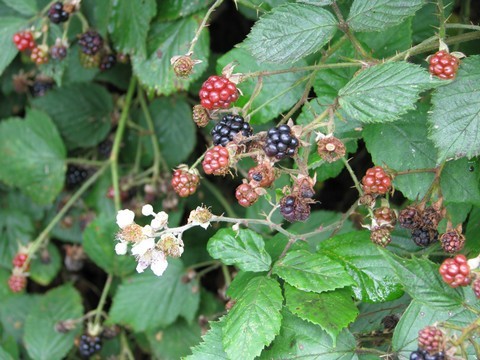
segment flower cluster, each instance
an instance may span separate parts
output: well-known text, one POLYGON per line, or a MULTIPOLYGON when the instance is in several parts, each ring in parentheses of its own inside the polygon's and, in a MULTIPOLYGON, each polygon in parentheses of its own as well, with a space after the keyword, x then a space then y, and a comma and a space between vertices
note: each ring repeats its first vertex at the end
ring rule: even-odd
POLYGON ((126 255, 130 244, 131 246, 131 253, 136 259, 138 263, 136 269, 139 273, 143 272, 146 268, 150 267, 154 274, 158 276, 162 275, 168 266, 167 257, 179 258, 183 254, 184 248, 182 237, 184 231, 195 226, 201 226, 206 229, 209 225, 212 215, 208 209, 203 207, 197 207, 197 209, 191 212, 189 220, 187 225, 175 228, 168 228, 168 214, 163 211, 155 213, 153 207, 149 204, 142 206, 142 214, 145 216, 154 216, 149 225, 141 226, 134 221, 135 215, 133 211, 127 209, 118 211, 116 221, 121 230, 117 234, 116 239, 118 242, 115 246, 115 252, 119 255, 126 255))

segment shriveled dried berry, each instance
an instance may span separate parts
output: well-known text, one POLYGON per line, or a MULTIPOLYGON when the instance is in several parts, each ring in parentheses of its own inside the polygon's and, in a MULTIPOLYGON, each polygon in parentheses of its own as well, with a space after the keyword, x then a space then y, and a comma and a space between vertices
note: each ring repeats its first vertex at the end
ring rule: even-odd
POLYGON ((275 172, 270 162, 269 161, 265 161, 250 169, 248 173, 248 177, 251 183, 256 186, 265 188, 271 186, 275 179, 275 172))
POLYGON ((317 141, 317 151, 320 157, 327 162, 331 163, 336 161, 343 157, 346 153, 346 149, 344 144, 338 139, 334 137, 330 136, 326 136, 317 141))
POLYGON ((288 195, 281 199, 280 204, 280 211, 282 215, 287 221, 292 222, 299 221, 303 221, 307 220, 310 215, 310 211, 311 211, 309 202, 304 199, 292 195, 288 195))
POLYGON ((248 207, 254 204, 258 199, 259 195, 251 185, 247 183, 243 183, 237 187, 235 194, 236 198, 237 199, 239 204, 244 207, 248 207))

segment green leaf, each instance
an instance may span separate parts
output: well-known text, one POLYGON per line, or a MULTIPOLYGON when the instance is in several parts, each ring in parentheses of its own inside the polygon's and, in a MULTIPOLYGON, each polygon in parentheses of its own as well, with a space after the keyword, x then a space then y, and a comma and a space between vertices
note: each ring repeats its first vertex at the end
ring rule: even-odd
POLYGON ((174 73, 170 60, 173 56, 185 54, 188 50, 191 41, 195 35, 199 23, 198 18, 204 16, 199 14, 194 15, 170 22, 154 23, 151 27, 147 41, 147 57, 140 54, 133 54, 132 59, 133 69, 141 84, 160 95, 169 95, 176 92, 187 89, 191 83, 199 78, 206 69, 208 65, 209 47, 209 40, 208 31, 202 31, 195 47, 195 59, 203 61, 202 63, 195 65, 193 73, 186 79, 178 79, 174 73))
POLYGON ((20 342, 23 338, 25 326, 25 321, 30 311, 36 307, 41 296, 35 296, 24 294, 16 294, 7 298, 2 297, 0 303, 0 318, 2 327, 4 332, 12 336, 16 341, 20 342))
POLYGON ((446 309, 454 308, 460 306, 463 302, 463 297, 460 290, 452 288, 445 283, 438 272, 438 266, 426 259, 415 258, 408 260, 398 257, 384 250, 382 252, 385 258, 397 275, 404 288, 412 298, 433 308, 446 309))
POLYGON ((49 285, 57 275, 60 270, 62 263, 60 254, 56 246, 50 243, 49 243, 46 249, 40 251, 40 254, 32 260, 31 264, 30 275, 31 279, 38 283, 44 286, 49 285))
POLYGON ((480 207, 475 207, 471 211, 465 232, 465 236, 467 240, 465 247, 469 255, 473 255, 469 257, 474 257, 478 255, 480 251, 480 207))
POLYGON ((172 20, 176 19, 180 17, 184 17, 196 12, 206 7, 213 2, 210 0, 199 0, 195 1, 187 0, 163 0, 161 1, 157 1, 157 18, 164 20, 172 20))
POLYGON ((2 209, 0 207, 0 240, 0 265, 1 265, 9 269, 12 267, 12 259, 18 251, 19 245, 27 245, 32 239, 35 232, 35 228, 33 220, 25 213, 12 207, 2 209))
POLYGON ((0 153, 4 155, 0 157, 0 180, 11 186, 16 186, 34 201, 43 204, 51 203, 60 192, 62 188, 65 169, 64 161, 66 156, 65 147, 55 126, 47 115, 39 111, 32 110, 27 112, 25 120, 14 118, 5 120, 0 123, 0 153))
POLYGON ((441 175, 440 184, 443 196, 445 201, 471 204, 480 206, 480 166, 476 166, 473 171, 469 171, 469 161, 465 158, 454 161, 449 161, 446 163, 441 175))
POLYGON ((96 145, 105 139, 111 128, 111 123, 110 114, 113 110, 113 102, 111 96, 106 89, 96 84, 90 83, 75 83, 49 91, 45 96, 37 98, 33 100, 33 105, 43 110, 51 116, 66 142, 67 146, 70 150, 83 147, 91 147, 96 145))
POLYGON ((334 346, 338 335, 349 324, 355 320, 358 314, 358 310, 352 298, 350 290, 342 289, 329 292, 317 293, 307 292, 301 291, 285 283, 285 295, 287 308, 293 313, 303 319, 318 325, 327 332, 332 339, 334 346))
POLYGON ((161 326, 165 327, 175 322, 180 314, 184 315, 188 313, 189 317, 195 314, 200 300, 199 291, 194 289, 199 286, 196 279, 186 284, 182 280, 185 270, 180 260, 170 258, 168 268, 162 276, 158 277, 148 270, 144 273, 135 275, 124 280, 118 289, 113 299, 113 304, 109 316, 109 323, 118 323, 130 326, 137 332, 155 328, 161 326), (187 304, 191 304, 189 308, 184 308, 187 304), (148 301, 144 300, 148 293, 148 301))
POLYGON ((83 315, 82 300, 79 293, 70 285, 64 285, 64 286, 56 288, 43 295, 36 307, 31 308, 26 320, 25 327, 24 343, 29 355, 36 360, 51 360, 62 359, 74 345, 74 340, 77 335, 81 331, 81 327, 64 334, 60 333, 55 330, 55 324, 59 321, 70 319, 76 319, 83 315))
POLYGON ((355 0, 351 7, 349 16, 347 21, 352 30, 357 31, 381 31, 389 27, 399 24, 406 18, 411 16, 425 4, 425 0, 375 0, 371 1, 355 0))
POLYGON ((231 299, 236 299, 240 296, 244 289, 251 280, 256 277, 260 277, 265 275, 265 273, 261 273, 249 272, 240 271, 234 278, 227 290, 227 294, 231 299))
POLYGON ((244 45, 252 54, 255 58, 262 62, 287 63, 291 63, 303 58, 308 55, 318 51, 333 37, 337 29, 337 22, 335 18, 329 11, 317 6, 296 3, 292 3, 277 7, 259 19, 253 27, 244 45))
POLYGON ((261 360, 280 359, 329 360, 356 360, 359 358, 355 355, 356 344, 354 336, 346 330, 339 333, 335 344, 327 333, 318 326, 303 320, 292 314, 284 308, 282 312, 283 317, 281 330, 279 336, 277 336, 270 347, 263 352, 260 357, 261 360))
POLYGON ((431 125, 430 132, 430 137, 434 143, 438 150, 438 163, 448 159, 463 157, 471 158, 480 154, 480 90, 477 85, 480 81, 480 56, 471 56, 462 61, 456 79, 451 83, 436 90, 432 97, 432 101, 433 107, 429 119, 431 125))
POLYGON ((182 319, 180 319, 175 323, 165 328, 157 329, 147 332, 148 341, 152 350, 152 354, 158 359, 171 360, 182 359, 191 353, 190 348, 195 345, 200 341, 201 330, 199 325, 197 323, 189 324, 182 319))
POLYGON ((125 53, 145 56, 146 50, 146 41, 150 20, 156 15, 156 0, 150 0, 135 1, 125 0, 117 0, 113 2, 112 14, 110 27, 112 28, 111 35, 116 48, 120 51, 125 53))
POLYGON ((349 272, 356 284, 353 288, 356 298, 366 302, 381 302, 393 300, 401 296, 403 292, 394 272, 382 255, 378 247, 371 242, 368 231, 356 231, 336 236, 320 243, 318 247, 319 253, 324 254, 333 259, 342 262, 349 272))
POLYGON ((227 315, 223 327, 223 344, 226 352, 230 360, 248 360, 253 359, 260 354, 262 349, 269 344, 279 332, 282 318, 280 312, 282 305, 283 299, 280 286, 277 281, 266 277, 256 277, 251 280, 237 300, 237 302, 227 315))
POLYGON ((238 233, 231 229, 220 229, 209 241, 207 245, 207 249, 210 255, 216 259, 220 259, 227 265, 236 265, 240 270, 258 272, 270 270, 271 258, 264 248, 265 245, 262 237, 253 231, 246 229, 241 229, 238 233))
POLYGON ((116 244, 115 235, 119 230, 114 218, 102 214, 88 225, 83 234, 83 246, 84 250, 91 260, 105 271, 116 276, 123 277, 131 273, 135 268, 136 264, 133 256, 120 256, 116 254, 114 249, 116 244))
MULTIPOLYGON (((277 117, 279 113, 286 111, 294 105, 303 94, 305 81, 301 80, 305 76, 305 72, 289 72, 262 78, 262 84, 261 91, 255 98, 252 103, 251 124, 263 124, 277 117)), ((306 61, 300 61, 292 65, 263 64, 256 61, 245 49, 239 48, 235 48, 230 51, 217 60, 217 72, 220 72, 228 64, 234 62, 238 62, 238 66, 235 67, 235 72, 244 73, 260 71, 272 71, 285 69, 295 66, 306 66, 306 61)), ((236 101, 235 105, 239 107, 243 106, 248 102, 255 91, 257 79, 252 78, 241 82, 238 86, 243 95, 236 101)))
POLYGON ((354 284, 353 280, 343 266, 339 263, 322 254, 313 254, 305 250, 289 251, 284 258, 276 262, 272 271, 291 285, 301 290, 306 291, 321 292, 328 291, 354 284))
MULTIPOLYGON (((184 98, 172 97, 162 97, 153 101, 148 108, 153 120, 155 130, 163 157, 170 167, 174 167, 186 160, 193 150, 196 144, 196 127, 191 117, 192 116, 190 107, 184 98)), ((151 148, 151 141, 149 137, 145 137, 144 142, 148 148, 151 148)))
POLYGON ((228 357, 224 350, 222 342, 223 334, 222 328, 225 321, 225 317, 223 317, 218 321, 214 322, 210 322, 210 329, 202 338, 203 341, 192 349, 192 355, 186 357, 185 360, 202 360, 221 359, 228 360, 228 357))
POLYGON ((348 115, 363 122, 385 122, 397 120, 399 116, 414 108, 415 104, 419 97, 419 93, 440 83, 439 80, 432 80, 428 72, 417 65, 404 62, 396 62, 394 63, 386 63, 373 66, 363 71, 351 80, 339 93, 340 98, 339 103, 348 115))
POLYGON ((37 5, 35 0, 2 0, 5 4, 19 13, 26 16, 31 16, 35 15, 38 11, 37 5))

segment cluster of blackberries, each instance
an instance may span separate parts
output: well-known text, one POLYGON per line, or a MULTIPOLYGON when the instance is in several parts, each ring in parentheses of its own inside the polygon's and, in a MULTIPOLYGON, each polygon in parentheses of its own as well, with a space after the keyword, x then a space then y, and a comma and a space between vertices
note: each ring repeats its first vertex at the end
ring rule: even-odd
POLYGON ((279 127, 271 128, 267 133, 267 138, 266 143, 264 147, 265 154, 269 157, 274 157, 279 160, 280 160, 286 157, 293 157, 299 144, 299 140, 292 134, 291 128, 287 125, 280 125, 279 127))
POLYGON ((410 358, 410 360, 445 360, 446 358, 444 352, 440 352, 433 354, 431 354, 425 350, 419 349, 411 353, 410 358))
POLYGON ((66 22, 69 18, 69 12, 65 11, 64 7, 62 3, 58 1, 51 5, 51 6, 48 11, 48 16, 51 22, 58 24, 64 22, 66 22))
POLYGON ((211 132, 213 144, 216 145, 226 146, 227 143, 233 140, 236 135, 241 132, 243 136, 248 137, 252 136, 253 130, 249 124, 240 115, 226 114, 215 126, 211 132))
POLYGON ((439 235, 437 229, 439 223, 442 217, 441 213, 432 206, 423 209, 419 206, 409 206, 400 212, 398 220, 400 225, 405 228, 412 230, 412 239, 418 246, 425 247, 438 240, 439 235))
POLYGON ((82 357, 87 358, 91 357, 93 355, 101 350, 102 346, 102 341, 100 337, 98 336, 92 336, 85 334, 83 334, 80 339, 78 346, 79 352, 82 357))
POLYGON ((68 189, 72 189, 80 185, 89 177, 89 173, 87 169, 74 165, 68 165, 66 175, 66 188, 68 189))

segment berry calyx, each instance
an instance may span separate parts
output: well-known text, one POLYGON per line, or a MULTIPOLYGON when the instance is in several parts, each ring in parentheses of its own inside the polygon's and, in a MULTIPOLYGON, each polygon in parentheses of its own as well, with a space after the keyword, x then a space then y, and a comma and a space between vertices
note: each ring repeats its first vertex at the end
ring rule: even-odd
POLYGON ((306 200, 293 195, 288 195, 281 199, 280 204, 280 211, 282 215, 287 221, 292 222, 299 221, 303 221, 307 220, 310 215, 310 211, 311 211, 309 203, 306 200))
POLYGON ((172 177, 171 184, 175 192, 181 197, 187 197, 195 193, 200 180, 198 175, 194 171, 190 171, 186 169, 179 168, 175 170, 172 177))
POLYGON ((445 341, 443 332, 438 328, 434 326, 427 326, 419 331, 418 336, 418 345, 419 349, 427 351, 430 355, 436 354, 444 350, 445 345, 445 341))
POLYGON ((100 62, 99 68, 102 72, 110 69, 116 64, 117 60, 115 55, 113 54, 107 54, 103 56, 100 62))
POLYGON ((235 194, 236 199, 237 199, 239 204, 244 207, 248 207, 254 204, 258 199, 259 195, 251 185, 247 183, 243 183, 237 187, 235 194))
POLYGON ((94 55, 98 53, 102 49, 103 45, 103 39, 99 33, 93 30, 90 30, 80 35, 78 42, 80 46, 83 53, 87 55, 94 55))
POLYGON ((28 31, 24 31, 14 34, 13 39, 12 39, 14 43, 19 51, 24 51, 26 50, 35 48, 36 46, 35 40, 34 40, 32 32, 28 31))
POLYGON ((455 229, 451 229, 453 230, 448 231, 440 236, 441 245, 444 251, 448 253, 455 253, 463 249, 465 242, 465 237, 455 229))
POLYGON ((389 226, 379 226, 372 229, 370 234, 370 238, 373 243, 380 246, 385 247, 389 244, 390 244, 391 240, 392 240, 391 235, 392 228, 389 226))
POLYGON ((266 188, 272 185, 275 179, 275 172, 270 162, 269 161, 265 161, 250 169, 248 173, 248 178, 253 186, 266 188))
POLYGON ((439 271, 442 277, 443 281, 450 285, 451 287, 455 288, 461 286, 465 286, 469 285, 471 280, 470 275, 470 268, 464 255, 460 254, 453 258, 449 258, 445 260, 440 266, 439 271))
POLYGON ((98 336, 91 336, 87 334, 82 334, 78 346, 79 352, 82 357, 88 358, 90 357, 101 350, 102 346, 102 341, 100 337, 98 336))
POLYGON ((21 291, 25 289, 27 282, 27 278, 19 268, 15 268, 14 271, 8 280, 8 285, 11 291, 15 293, 21 292, 21 291))
POLYGON ((198 104, 193 107, 193 113, 192 117, 194 122, 195 122, 198 127, 203 127, 207 126, 210 120, 210 117, 207 110, 201 105, 198 104))
POLYGON ((365 194, 378 194, 383 195, 387 193, 391 188, 391 177, 387 174, 385 172, 383 168, 379 166, 375 166, 375 167, 368 169, 365 176, 362 179, 362 183, 365 194))
POLYGON ((230 158, 229 151, 224 146, 217 145, 207 151, 203 160, 202 165, 203 169, 206 174, 221 175, 225 175, 229 170, 229 164, 230 158))
POLYGON ((273 157, 280 160, 286 157, 292 157, 295 155, 297 147, 299 146, 299 141, 292 133, 290 126, 286 125, 280 125, 279 127, 271 128, 267 133, 267 139, 264 148, 265 154, 269 157, 273 157))
POLYGON ((62 3, 58 1, 51 5, 51 6, 48 11, 48 17, 50 21, 56 24, 67 21, 69 17, 69 12, 65 11, 64 7, 62 3))
POLYGON ((225 77, 213 75, 208 78, 203 84, 200 90, 199 95, 201 101, 201 105, 205 108, 209 110, 223 108, 228 108, 232 102, 235 102, 238 98, 238 91, 236 85, 225 77))
POLYGON ((30 57, 32 61, 39 65, 47 63, 49 61, 48 48, 47 48, 43 46, 40 46, 33 48, 30 57))
POLYGON ((237 134, 240 133, 245 137, 249 137, 253 135, 253 130, 249 124, 240 115, 226 114, 215 126, 211 132, 213 144, 216 145, 226 146, 228 142, 232 141, 237 134))
POLYGON ((437 52, 429 58, 429 70, 431 74, 438 77, 442 79, 454 79, 456 75, 458 69, 459 63, 459 59, 446 51, 442 50, 437 52))
POLYGON ((327 162, 330 163, 334 162, 345 156, 346 152, 345 146, 339 139, 332 136, 324 136, 317 141, 317 151, 320 157, 327 162))
POLYGON ((438 240, 438 232, 436 229, 422 228, 417 228, 412 230, 412 239, 416 245, 422 247, 426 247, 438 240))

